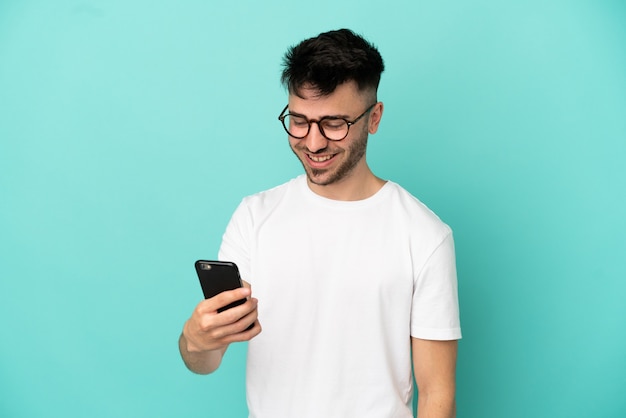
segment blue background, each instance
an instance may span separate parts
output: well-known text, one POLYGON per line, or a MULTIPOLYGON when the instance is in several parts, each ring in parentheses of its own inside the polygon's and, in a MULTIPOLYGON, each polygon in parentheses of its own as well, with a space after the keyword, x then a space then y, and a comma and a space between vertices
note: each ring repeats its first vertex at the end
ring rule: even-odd
POLYGON ((458 364, 458 417, 626 417, 626 234, 626 4, 622 1, 395 1, 245 2, 159 1, 1 1, 0 8, 0 417, 169 417, 180 416, 245 417, 244 378, 245 345, 231 346, 222 368, 209 378, 188 373, 178 356, 176 338, 201 295, 192 263, 198 258, 215 258, 224 227, 242 197, 290 179, 302 171, 288 148, 286 137, 276 118, 287 100, 279 81, 280 61, 287 46, 326 30, 349 26, 378 45, 387 65, 378 96, 386 106, 381 128, 370 140, 369 163, 379 176, 399 182, 433 209, 456 233, 463 333, 458 364))

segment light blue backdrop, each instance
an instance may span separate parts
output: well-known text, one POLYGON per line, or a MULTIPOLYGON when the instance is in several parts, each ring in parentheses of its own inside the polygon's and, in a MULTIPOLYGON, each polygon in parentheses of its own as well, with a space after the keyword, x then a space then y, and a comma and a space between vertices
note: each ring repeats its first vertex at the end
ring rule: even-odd
POLYGON ((458 367, 458 417, 626 417, 626 220, 626 6, 623 1, 344 1, 299 2, 103 1, 1 1, 0 12, 0 417, 106 417, 245 416, 244 372, 245 346, 231 347, 222 368, 209 378, 191 375, 179 360, 176 343, 182 324, 202 297, 192 265, 197 258, 214 257, 230 214, 243 196, 278 184, 301 172, 276 118, 287 98, 278 81, 282 54, 289 45, 326 30, 349 26, 377 44, 387 62, 379 97, 387 106, 380 131, 371 140, 369 162, 377 174, 403 184, 454 228, 457 246, 463 330, 458 367))

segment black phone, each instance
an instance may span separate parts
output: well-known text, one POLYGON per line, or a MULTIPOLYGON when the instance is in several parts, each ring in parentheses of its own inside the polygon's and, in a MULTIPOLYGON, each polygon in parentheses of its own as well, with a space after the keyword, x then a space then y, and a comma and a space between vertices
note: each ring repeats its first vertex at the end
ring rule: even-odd
MULTIPOLYGON (((195 262, 195 267, 205 299, 208 299, 218 294, 228 290, 232 290, 243 286, 236 264, 232 262, 203 260, 199 260, 195 262)), ((220 312, 245 303, 247 299, 240 299, 225 306, 217 310, 220 312)))

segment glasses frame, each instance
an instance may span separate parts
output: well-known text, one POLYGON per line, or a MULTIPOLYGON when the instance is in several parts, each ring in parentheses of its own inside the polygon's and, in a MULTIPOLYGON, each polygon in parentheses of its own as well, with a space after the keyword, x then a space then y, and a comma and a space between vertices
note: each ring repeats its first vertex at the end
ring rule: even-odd
POLYGON ((317 120, 308 118, 302 115, 296 114, 289 114, 291 113, 284 114, 288 109, 288 103, 284 108, 278 118, 288 135, 296 139, 303 139, 309 135, 312 123, 317 124, 320 132, 325 139, 332 141, 341 141, 347 137, 351 126, 355 124, 374 108, 378 102, 371 105, 361 114, 353 120, 349 120, 345 118, 332 116, 325 116, 317 120), (321 123, 325 120, 343 120, 347 125, 346 135, 341 138, 335 139, 329 138, 325 133, 321 123), (285 118, 290 115, 304 118, 308 124, 308 128, 306 134, 302 136, 296 136, 290 133, 285 123, 285 118))

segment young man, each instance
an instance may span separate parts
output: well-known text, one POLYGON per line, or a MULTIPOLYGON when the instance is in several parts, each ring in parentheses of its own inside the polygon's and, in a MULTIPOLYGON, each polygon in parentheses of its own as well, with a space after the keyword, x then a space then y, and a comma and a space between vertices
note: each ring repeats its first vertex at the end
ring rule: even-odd
POLYGON ((383 104, 377 101, 377 89, 384 66, 380 54, 371 44, 349 30, 338 30, 306 40, 287 51, 282 79, 289 92, 288 103, 279 118, 288 134, 291 149, 303 165, 305 174, 273 189, 245 198, 236 210, 224 235, 218 258, 237 263, 246 288, 226 292, 200 303, 184 326, 179 345, 183 359, 191 371, 209 374, 218 367, 225 351, 231 342, 249 341, 247 367, 247 398, 251 418, 412 417, 412 365, 419 392, 418 409, 419 417, 452 417, 455 413, 455 363, 460 332, 453 239, 450 228, 401 186, 375 176, 366 163, 367 136, 377 131, 383 112, 383 104), (242 305, 217 314, 217 309, 244 296, 249 299, 242 305))

